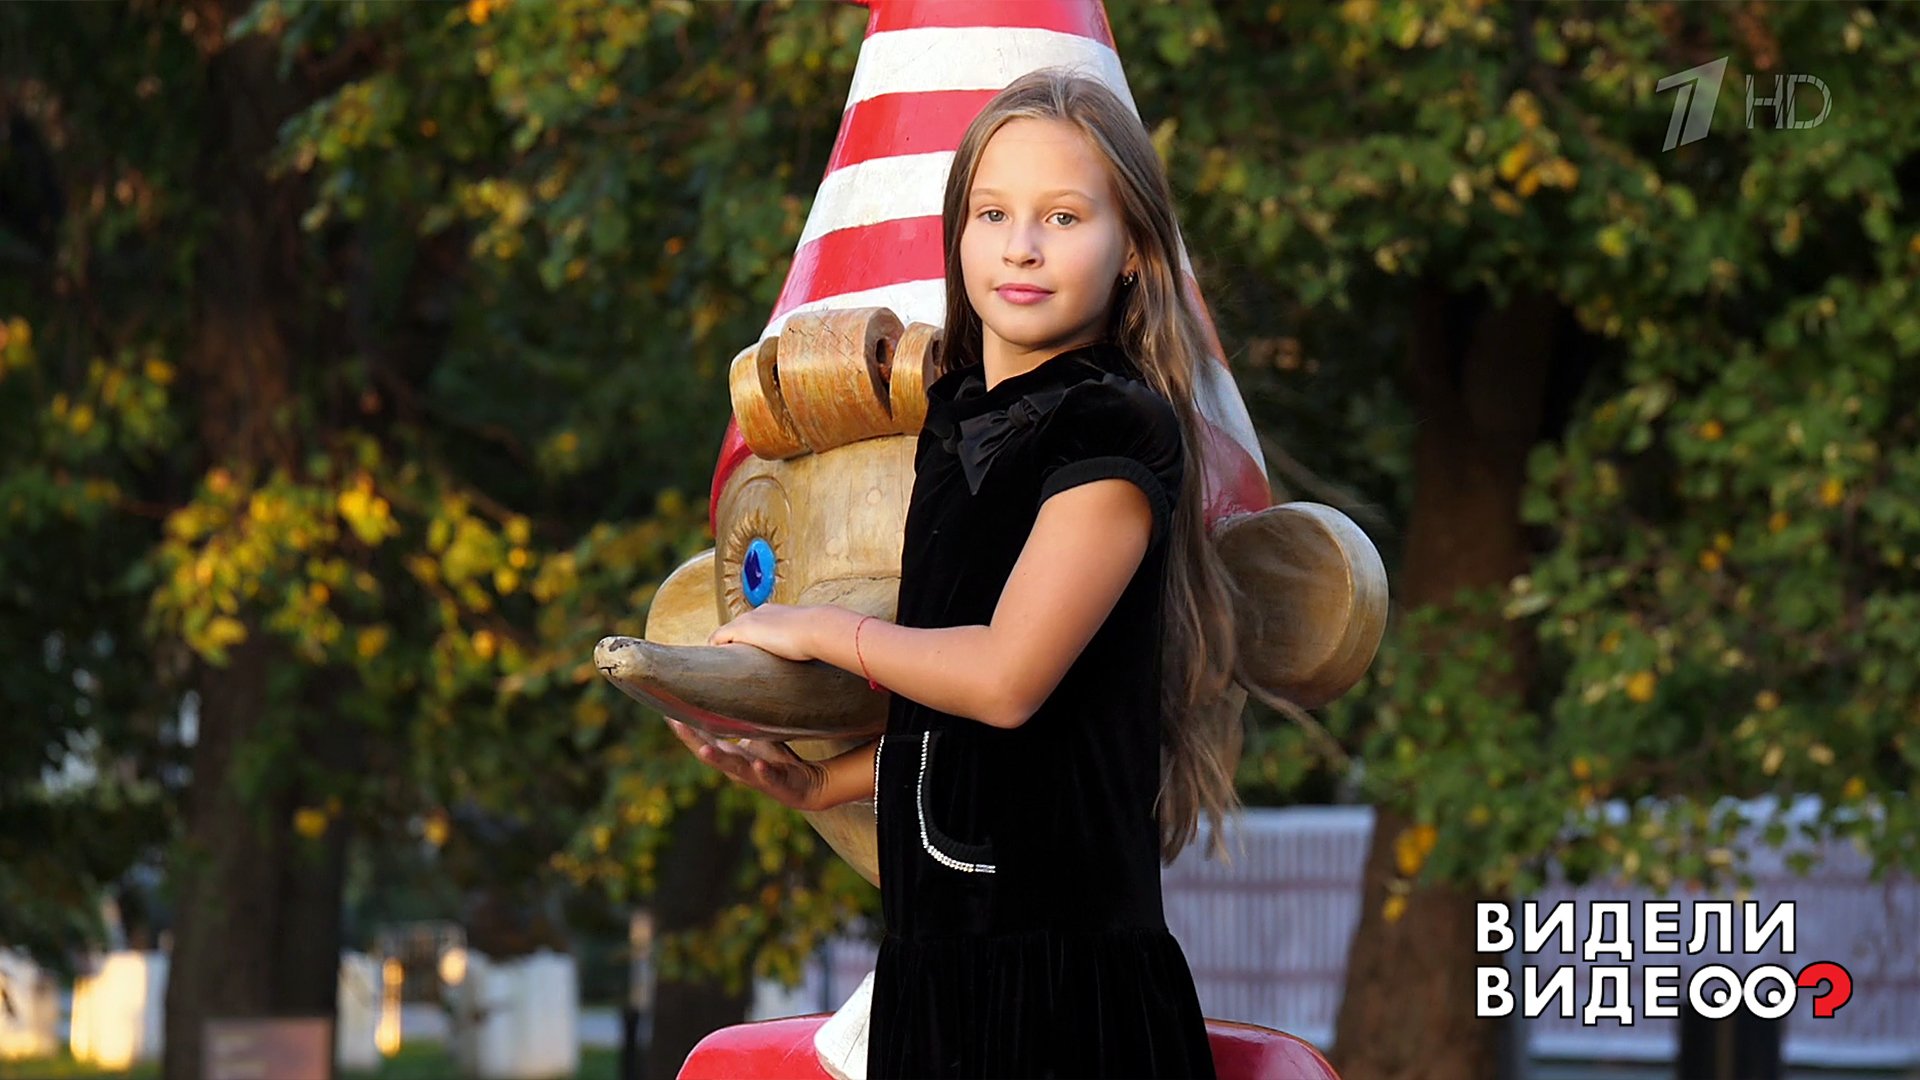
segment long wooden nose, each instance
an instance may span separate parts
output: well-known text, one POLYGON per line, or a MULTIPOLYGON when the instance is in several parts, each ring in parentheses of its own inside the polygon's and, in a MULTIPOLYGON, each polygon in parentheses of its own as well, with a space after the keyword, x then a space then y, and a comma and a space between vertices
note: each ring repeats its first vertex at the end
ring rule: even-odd
POLYGON ((791 663, 750 645, 667 645, 632 637, 608 637, 596 646, 595 663, 605 677, 626 694, 674 719, 724 738, 843 738, 875 735, 885 728, 885 697, 872 693, 863 680, 822 662, 791 663))

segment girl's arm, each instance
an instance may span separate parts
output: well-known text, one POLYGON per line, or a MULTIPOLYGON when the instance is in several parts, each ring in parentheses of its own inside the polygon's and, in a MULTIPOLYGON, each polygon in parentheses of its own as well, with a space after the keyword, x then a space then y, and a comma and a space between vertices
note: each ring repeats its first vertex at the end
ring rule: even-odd
POLYGON ((715 768, 736 781, 767 794, 781 804, 800 811, 819 811, 873 796, 876 739, 830 758, 815 762, 803 761, 781 742, 751 739, 734 741, 717 738, 677 721, 667 720, 674 734, 704 763, 715 768))
MULTIPOLYGON (((873 618, 859 633, 859 656, 855 655, 855 631, 862 615, 836 606, 812 609, 802 645, 812 656, 858 674, 864 668, 882 686, 936 710, 1003 728, 1019 728, 1041 706, 1104 622, 1142 562, 1151 537, 1152 517, 1146 493, 1126 479, 1102 479, 1066 489, 1046 500, 999 599, 990 624, 936 629, 908 628, 873 618)), ((752 640, 751 636, 730 637, 723 626, 714 640, 752 640)))

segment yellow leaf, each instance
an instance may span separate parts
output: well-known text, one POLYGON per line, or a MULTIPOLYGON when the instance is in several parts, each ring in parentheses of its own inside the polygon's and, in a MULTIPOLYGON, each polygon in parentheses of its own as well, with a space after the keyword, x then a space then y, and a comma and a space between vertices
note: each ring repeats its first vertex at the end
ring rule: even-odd
POLYGON ((1778 708, 1781 702, 1779 695, 1769 688, 1758 693, 1755 698, 1755 707, 1763 712, 1769 712, 1778 708))
POLYGON ((362 659, 371 659, 379 655, 386 648, 391 636, 390 630, 384 625, 365 627, 359 631, 356 638, 356 651, 362 659))
POLYGON ((296 832, 303 837, 310 840, 317 839, 326 833, 329 825, 328 816, 323 809, 312 807, 302 807, 293 814, 293 825, 296 832))
POLYGON ((1521 90, 1514 93, 1509 100, 1507 111, 1519 121, 1525 129, 1532 130, 1540 125, 1542 117, 1537 101, 1531 91, 1521 90))
POLYGON ((1385 900, 1382 911, 1383 918, 1390 924, 1398 922, 1404 915, 1407 905, 1406 897, 1399 895, 1392 895, 1385 900))
POLYGON ((450 836, 450 824, 445 815, 437 812, 426 819, 424 826, 424 837, 433 846, 437 848, 444 847, 450 836))
POLYGON ((385 499, 377 496, 365 485, 343 490, 336 499, 336 506, 339 514, 361 541, 368 546, 375 546, 388 536, 398 532, 398 527, 391 517, 391 508, 385 499))
POLYGON ((1699 433, 1704 441, 1717 441, 1724 436, 1724 427, 1718 419, 1709 419, 1700 426, 1699 433))
POLYGON ((1498 172, 1502 179, 1511 182, 1518 178, 1532 160, 1535 152, 1531 143, 1521 142, 1511 147, 1503 153, 1498 165, 1498 172))
POLYGON ((1377 0, 1346 0, 1342 5, 1340 14, 1343 21, 1359 26, 1370 24, 1377 17, 1379 5, 1377 0))
POLYGON ((1420 824, 1404 830, 1396 837, 1395 846, 1396 865, 1402 877, 1410 878, 1417 874, 1431 851, 1437 838, 1437 831, 1432 825, 1420 824))
POLYGON ((1407 17, 1400 27, 1395 37, 1395 43, 1402 49, 1412 48, 1419 40, 1421 34, 1425 27, 1424 21, 1417 15, 1412 15, 1407 17))
POLYGON ((210 647, 220 649, 243 642, 247 637, 247 630, 244 624, 235 618, 227 616, 217 616, 209 622, 204 636, 210 647))
POLYGON ((1822 484, 1819 495, 1821 503, 1827 507, 1836 507, 1844 500, 1846 492, 1844 483, 1837 478, 1829 477, 1822 484))
POLYGON ((1641 670, 1629 677, 1626 684, 1626 693, 1629 698, 1638 703, 1648 703, 1654 698, 1659 679, 1650 671, 1641 670))
POLYGON ((1597 245, 1603 253, 1612 258, 1622 258, 1628 253, 1628 245, 1625 231, 1619 224, 1612 224, 1601 230, 1596 239, 1597 245))
POLYGON ((1843 786, 1842 791, 1843 798, 1849 800, 1858 800, 1866 794, 1867 786, 1865 781, 1861 777, 1855 776, 1849 778, 1843 786))

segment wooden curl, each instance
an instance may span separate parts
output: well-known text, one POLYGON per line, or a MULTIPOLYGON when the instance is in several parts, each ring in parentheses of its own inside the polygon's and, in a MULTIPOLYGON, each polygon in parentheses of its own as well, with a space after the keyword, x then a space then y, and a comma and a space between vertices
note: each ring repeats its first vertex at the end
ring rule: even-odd
POLYGON ((756 455, 767 460, 781 460, 807 453, 808 447, 795 425, 782 394, 778 370, 779 337, 768 337, 741 351, 730 363, 729 386, 733 410, 743 439, 756 455))
POLYGON ((859 440, 895 432, 885 372, 904 329, 898 317, 885 307, 812 311, 791 317, 780 334, 778 374, 781 392, 797 432, 813 451, 822 452, 859 440))
POLYGON ((924 424, 928 405, 925 388, 934 380, 934 369, 941 337, 941 328, 933 324, 913 323, 905 329, 894 352, 889 371, 889 389, 895 432, 907 435, 917 435, 924 424))

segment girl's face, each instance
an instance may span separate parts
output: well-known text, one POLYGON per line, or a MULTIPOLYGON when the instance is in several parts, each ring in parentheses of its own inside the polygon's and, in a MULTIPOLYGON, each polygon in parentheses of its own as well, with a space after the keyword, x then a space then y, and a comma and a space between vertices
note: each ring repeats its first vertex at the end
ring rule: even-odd
POLYGON ((1021 371, 1069 347, 1097 340, 1103 335, 1118 279, 1135 268, 1106 163, 1078 128, 1062 121, 1018 117, 1001 126, 984 147, 970 189, 968 215, 960 240, 962 272, 968 299, 982 321, 983 359, 1001 371, 1021 371))

